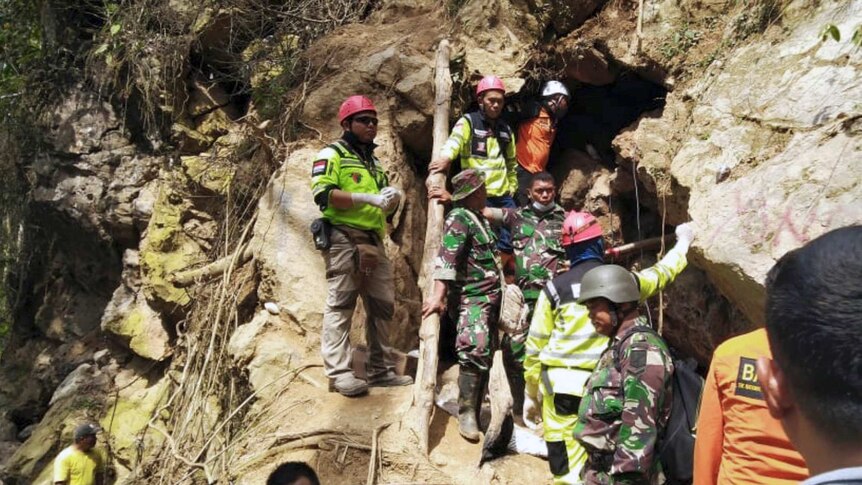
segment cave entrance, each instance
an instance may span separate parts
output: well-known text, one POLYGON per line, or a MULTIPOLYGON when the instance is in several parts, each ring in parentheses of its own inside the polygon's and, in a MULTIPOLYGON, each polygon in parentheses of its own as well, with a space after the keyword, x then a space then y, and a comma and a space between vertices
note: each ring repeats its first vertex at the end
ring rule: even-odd
MULTIPOLYGON (((560 120, 549 164, 549 169, 559 184, 560 202, 565 208, 588 211, 597 217, 605 230, 606 244, 611 247, 675 233, 664 217, 666 205, 679 202, 680 194, 673 193, 664 199, 657 181, 638 172, 636 165, 624 152, 638 149, 629 145, 636 141, 619 136, 632 128, 644 117, 662 117, 668 89, 652 74, 635 72, 612 60, 604 61, 594 48, 577 62, 555 67, 555 71, 564 73, 561 80, 569 87, 572 97, 568 113, 560 120)), ((702 270, 690 264, 685 272, 665 290, 663 299, 653 297, 647 302, 648 315, 656 328, 661 318, 665 338, 684 355, 694 357, 703 365, 707 365, 714 345, 730 335, 738 333, 748 324, 738 311, 717 289, 702 270)), ((631 252, 622 257, 606 260, 634 269, 644 269, 656 263, 659 243, 644 249, 631 252)))
POLYGON ((663 233, 660 207, 656 196, 634 174, 634 168, 614 151, 613 141, 623 131, 634 124, 643 116, 661 116, 668 91, 666 87, 612 61, 607 61, 595 48, 574 57, 579 59, 553 69, 564 74, 561 80, 567 85, 572 96, 568 113, 559 121, 548 167, 560 186, 560 203, 567 209, 587 210, 597 215, 610 231, 612 243, 617 244, 659 236, 663 233))
POLYGON ((575 149, 585 152, 598 159, 606 166, 612 167, 616 157, 611 142, 622 130, 632 124, 645 113, 654 111, 658 117, 664 107, 667 90, 662 86, 649 81, 630 71, 625 71, 618 75, 613 82, 603 85, 594 85, 576 82, 566 79, 566 83, 573 87, 570 108, 559 124, 554 150, 558 152, 568 149, 575 149))

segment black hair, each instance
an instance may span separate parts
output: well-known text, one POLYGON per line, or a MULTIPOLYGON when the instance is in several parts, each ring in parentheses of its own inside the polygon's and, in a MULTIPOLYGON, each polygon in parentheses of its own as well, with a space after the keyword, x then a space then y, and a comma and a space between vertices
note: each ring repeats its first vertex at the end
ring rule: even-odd
POLYGON ((307 478, 314 485, 320 485, 320 482, 315 472, 310 466, 303 462, 285 462, 273 471, 267 479, 266 485, 290 485, 302 478, 307 478))
POLYGON ((533 175, 530 181, 529 188, 533 189, 532 188, 536 182, 549 182, 552 184, 556 185, 553 176, 547 172, 543 171, 537 173, 533 175))
POLYGON ((783 256, 770 271, 767 277, 766 325, 774 360, 785 375, 794 400, 803 414, 822 431, 824 436, 836 443, 862 443, 862 225, 834 230, 783 256))

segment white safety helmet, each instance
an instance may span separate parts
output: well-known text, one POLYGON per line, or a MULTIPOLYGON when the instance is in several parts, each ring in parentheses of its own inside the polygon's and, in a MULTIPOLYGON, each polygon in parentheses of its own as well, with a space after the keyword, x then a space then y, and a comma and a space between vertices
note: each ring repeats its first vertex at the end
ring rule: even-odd
POLYGON ((570 94, 568 90, 563 83, 553 80, 545 83, 542 89, 541 95, 544 99, 544 97, 549 97, 553 96, 557 94, 563 94, 566 98, 570 98, 570 94))

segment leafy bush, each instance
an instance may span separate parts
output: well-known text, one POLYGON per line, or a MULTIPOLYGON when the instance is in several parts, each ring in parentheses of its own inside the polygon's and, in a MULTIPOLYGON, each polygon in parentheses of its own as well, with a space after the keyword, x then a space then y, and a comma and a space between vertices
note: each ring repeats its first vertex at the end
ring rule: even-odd
POLYGON ((692 28, 687 24, 683 24, 678 30, 674 31, 668 39, 660 45, 660 50, 663 56, 667 59, 671 59, 679 55, 684 54, 693 47, 698 44, 701 38, 701 32, 692 28))

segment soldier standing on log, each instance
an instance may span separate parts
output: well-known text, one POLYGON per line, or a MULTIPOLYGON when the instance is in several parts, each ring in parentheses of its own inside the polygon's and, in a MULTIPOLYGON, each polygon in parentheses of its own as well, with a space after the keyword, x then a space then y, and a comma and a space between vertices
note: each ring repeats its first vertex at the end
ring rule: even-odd
MULTIPOLYGON (((565 210, 555 202, 556 189, 553 177, 548 172, 538 172, 525 184, 529 203, 518 209, 506 209, 486 208, 483 212, 490 221, 507 227, 512 234, 515 259, 515 282, 522 291, 528 309, 527 320, 529 322, 541 291, 550 280, 564 272, 569 267, 561 241, 562 228, 565 217, 565 210)), ((501 345, 506 371, 513 397, 513 411, 519 419, 523 411, 524 391, 524 372, 525 344, 528 329, 518 335, 504 335, 501 345)))
POLYGON ((442 313, 448 309, 450 317, 457 322, 457 335, 455 346, 460 367, 459 378, 459 406, 458 417, 460 434, 469 441, 477 441, 481 438, 477 416, 485 383, 491 364, 491 357, 496 344, 496 321, 498 317, 502 283, 495 246, 498 239, 481 212, 487 202, 484 173, 468 168, 452 178, 453 190, 452 199, 456 204, 447 217, 433 276, 435 281, 432 296, 423 306, 423 318, 433 313, 442 313))

